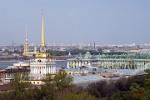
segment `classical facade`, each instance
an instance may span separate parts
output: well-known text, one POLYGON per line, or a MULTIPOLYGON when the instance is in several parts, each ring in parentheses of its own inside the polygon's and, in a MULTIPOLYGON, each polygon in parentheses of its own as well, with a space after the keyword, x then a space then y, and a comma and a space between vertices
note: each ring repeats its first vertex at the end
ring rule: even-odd
POLYGON ((70 68, 76 68, 84 66, 91 66, 92 61, 92 57, 90 53, 91 52, 86 52, 86 53, 83 57, 81 54, 76 58, 71 58, 67 60, 67 66, 68 70, 70 68))
POLYGON ((109 69, 139 69, 143 70, 149 68, 150 68, 150 59, 143 59, 145 58, 140 59, 136 58, 124 57, 125 56, 129 56, 127 55, 119 55, 114 57, 114 56, 98 55, 91 55, 88 51, 85 55, 81 55, 75 58, 68 59, 67 62, 67 68, 76 68, 84 66, 90 66, 102 68, 109 69))

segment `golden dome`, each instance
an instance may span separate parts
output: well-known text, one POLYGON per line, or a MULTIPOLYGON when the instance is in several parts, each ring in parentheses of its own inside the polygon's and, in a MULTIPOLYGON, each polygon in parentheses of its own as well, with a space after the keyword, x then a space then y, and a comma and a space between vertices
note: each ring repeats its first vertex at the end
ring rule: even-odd
POLYGON ((39 52, 37 53, 36 54, 36 58, 45 58, 49 57, 49 54, 45 52, 39 52))

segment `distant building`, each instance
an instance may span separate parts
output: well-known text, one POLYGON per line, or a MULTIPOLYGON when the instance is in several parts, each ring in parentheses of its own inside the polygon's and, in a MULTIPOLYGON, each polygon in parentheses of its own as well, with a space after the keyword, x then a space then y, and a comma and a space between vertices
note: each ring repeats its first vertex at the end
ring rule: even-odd
POLYGON ((86 52, 86 53, 83 57, 80 53, 79 57, 75 58, 71 58, 67 60, 67 66, 68 70, 70 68, 76 68, 84 66, 91 66, 92 60, 92 54, 91 56, 90 52, 86 52))
POLYGON ((78 57, 67 59, 67 66, 68 70, 70 68, 78 68, 84 66, 88 67, 92 66, 90 67, 95 67, 107 69, 137 69, 144 70, 148 68, 150 69, 150 59, 146 57, 144 57, 140 58, 138 54, 137 55, 133 53, 134 54, 130 54, 114 55, 116 54, 112 55, 104 55, 106 54, 98 55, 92 55, 88 52, 84 55, 79 55, 78 57))

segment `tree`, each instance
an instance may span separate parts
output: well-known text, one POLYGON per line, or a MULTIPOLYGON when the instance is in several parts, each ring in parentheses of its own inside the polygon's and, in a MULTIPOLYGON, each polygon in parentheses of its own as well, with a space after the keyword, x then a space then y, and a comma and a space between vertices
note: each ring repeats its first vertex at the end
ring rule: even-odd
POLYGON ((71 92, 70 93, 66 93, 64 96, 64 99, 62 100, 95 100, 95 97, 91 95, 87 94, 89 93, 83 92, 77 93, 71 92))
POLYGON ((144 88, 140 87, 137 83, 133 83, 131 87, 130 88, 130 93, 132 96, 133 100, 146 100, 146 98, 144 88))
POLYGON ((130 84, 127 78, 122 78, 118 80, 115 84, 116 87, 121 91, 128 91, 130 87, 130 84))
POLYGON ((24 96, 26 90, 24 90, 30 86, 30 82, 29 84, 25 79, 24 75, 23 75, 20 73, 15 73, 14 75, 14 79, 11 81, 12 91, 14 92, 11 92, 12 96, 12 98, 17 99, 15 100, 21 99, 25 100, 22 98, 25 98, 25 94, 24 96))
POLYGON ((63 90, 61 89, 66 88, 70 86, 72 82, 73 78, 72 80, 72 77, 66 75, 68 74, 63 70, 60 71, 55 75, 54 80, 53 80, 58 90, 63 90))
POLYGON ((146 69, 145 72, 149 74, 150 74, 150 69, 146 69))
POLYGON ((27 77, 23 77, 25 76, 20 73, 15 73, 14 76, 14 78, 11 82, 12 89, 19 92, 25 91, 23 90, 29 86, 31 84, 24 79, 27 77))
POLYGON ((115 85, 112 81, 107 81, 109 82, 105 81, 101 81, 99 82, 93 83, 89 85, 87 91, 88 89, 88 93, 95 96, 99 98, 100 97, 108 97, 108 100, 113 94, 113 93, 117 91, 117 89, 115 85))
POLYGON ((64 91, 64 89, 70 87, 72 80, 72 78, 67 76, 67 73, 64 71, 63 70, 59 71, 56 75, 49 74, 48 73, 45 79, 43 80, 45 83, 45 85, 41 86, 40 92, 39 90, 37 91, 38 93, 37 92, 38 96, 37 94, 38 99, 51 100, 55 100, 57 94, 59 91, 59 93, 64 91))
POLYGON ((120 91, 116 93, 112 96, 112 100, 130 100, 129 92, 124 91, 120 91))

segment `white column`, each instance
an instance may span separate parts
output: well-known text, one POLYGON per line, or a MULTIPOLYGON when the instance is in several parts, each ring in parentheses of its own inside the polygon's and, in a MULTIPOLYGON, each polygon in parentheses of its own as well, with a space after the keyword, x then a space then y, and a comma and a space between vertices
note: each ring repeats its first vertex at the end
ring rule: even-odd
POLYGON ((50 67, 48 67, 48 73, 50 73, 50 67))
POLYGON ((35 71, 35 67, 33 67, 34 75, 36 72, 35 71))
POLYGON ((44 68, 45 73, 46 75, 46 65, 44 68))
POLYGON ((51 74, 53 74, 53 66, 51 66, 52 69, 51 74))
POLYGON ((70 65, 70 61, 68 61, 67 63, 67 67, 69 70, 70 65))

